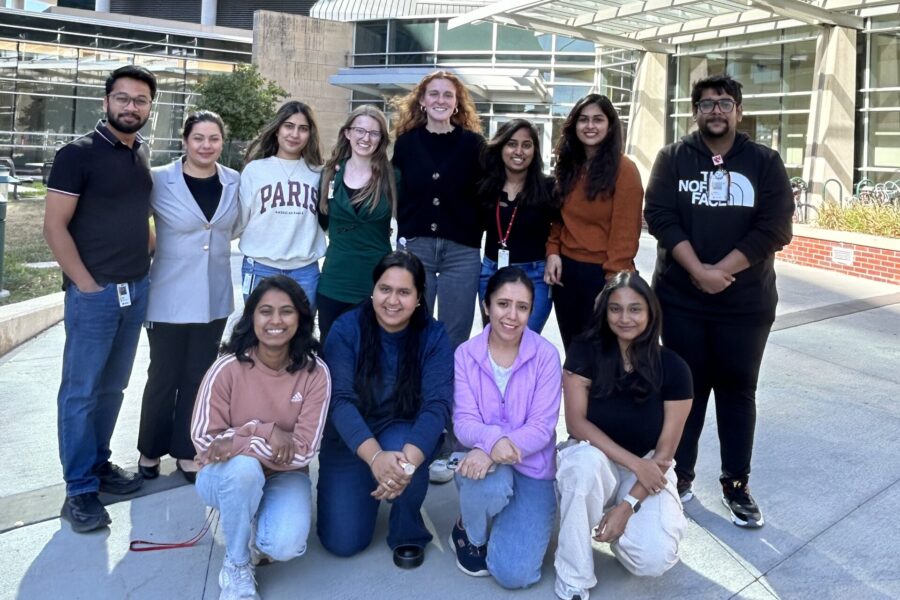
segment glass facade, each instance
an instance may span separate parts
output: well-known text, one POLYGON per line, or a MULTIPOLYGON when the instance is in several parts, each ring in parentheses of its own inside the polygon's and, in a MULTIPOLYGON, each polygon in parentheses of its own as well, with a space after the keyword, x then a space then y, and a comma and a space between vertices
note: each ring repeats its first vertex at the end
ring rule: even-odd
POLYGON ((791 176, 801 176, 802 172, 814 75, 817 28, 805 27, 767 33, 729 37, 698 44, 680 46, 670 65, 670 129, 667 133, 668 141, 673 141, 694 130, 690 93, 693 82, 712 74, 726 72, 742 83, 743 103, 743 118, 738 128, 759 143, 769 146, 779 152, 791 176))
MULTIPOLYGON (((514 117, 524 117, 533 121, 543 133, 542 150, 546 164, 552 165, 552 141, 556 140, 565 117, 578 99, 591 92, 598 92, 609 96, 627 127, 637 52, 604 48, 583 40, 552 34, 543 34, 493 23, 477 23, 448 30, 446 19, 416 19, 356 22, 352 66, 357 68, 393 66, 462 69, 465 81, 465 69, 482 68, 526 73, 543 92, 500 98, 498 93, 486 98, 474 97, 488 136, 502 123, 514 117)), ((386 109, 390 95, 405 93, 400 90, 387 90, 382 94, 353 90, 353 106, 369 102, 386 109)))
POLYGON ((105 79, 112 70, 127 64, 137 64, 147 68, 156 75, 159 87, 151 119, 141 133, 150 140, 153 164, 169 162, 181 152, 180 130, 186 106, 191 103, 191 91, 205 74, 232 70, 236 64, 251 62, 251 44, 219 39, 208 39, 162 32, 122 28, 96 23, 9 12, 0 9, 0 156, 10 156, 18 168, 35 168, 35 164, 52 160, 58 147, 92 129, 101 116, 105 79))
POLYGON ((900 179, 900 19, 896 15, 870 19, 866 33, 859 36, 861 59, 858 63, 859 90, 857 96, 856 152, 857 156, 856 180, 868 179, 876 183, 900 179))

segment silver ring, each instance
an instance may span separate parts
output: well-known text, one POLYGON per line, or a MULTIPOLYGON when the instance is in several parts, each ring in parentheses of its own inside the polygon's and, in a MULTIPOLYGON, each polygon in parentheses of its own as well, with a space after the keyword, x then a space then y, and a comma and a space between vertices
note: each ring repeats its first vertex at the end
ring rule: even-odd
POLYGON ((386 484, 386 485, 390 487, 394 485, 394 483, 393 479, 389 479, 386 484))

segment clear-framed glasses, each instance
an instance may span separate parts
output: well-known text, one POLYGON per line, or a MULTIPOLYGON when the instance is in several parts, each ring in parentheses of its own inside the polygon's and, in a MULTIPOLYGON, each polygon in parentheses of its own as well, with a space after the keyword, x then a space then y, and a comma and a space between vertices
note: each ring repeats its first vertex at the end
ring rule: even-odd
POLYGON ((722 113, 731 113, 734 109, 736 105, 736 101, 729 99, 720 99, 716 100, 708 99, 698 101, 695 105, 701 114, 711 114, 717 106, 722 113))
POLYGON ((357 138, 362 139, 367 135, 373 140, 379 140, 382 136, 382 132, 377 130, 367 130, 361 127, 349 127, 348 130, 352 132, 357 138))
POLYGON ((111 101, 117 106, 123 108, 127 107, 132 102, 137 109, 144 109, 150 106, 151 100, 144 96, 139 96, 133 97, 123 93, 115 93, 108 96, 111 101))

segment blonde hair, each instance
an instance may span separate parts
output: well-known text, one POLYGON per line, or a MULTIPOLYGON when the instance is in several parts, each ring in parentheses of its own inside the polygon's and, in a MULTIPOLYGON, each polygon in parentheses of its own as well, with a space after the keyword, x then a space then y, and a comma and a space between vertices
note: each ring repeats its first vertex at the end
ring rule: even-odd
POLYGON ((427 85, 436 79, 444 79, 450 81, 455 87, 457 106, 457 111, 449 118, 452 124, 476 133, 482 133, 482 125, 468 91, 457 76, 447 71, 436 71, 425 76, 413 90, 405 96, 395 98, 390 102, 397 112, 394 131, 397 137, 408 131, 425 125, 427 121, 427 116, 421 108, 421 102, 424 97, 427 85))
POLYGON ((369 213, 373 212, 379 203, 382 195, 387 196, 393 215, 396 207, 396 182, 393 168, 387 156, 387 149, 390 144, 390 136, 386 117, 382 111, 371 105, 362 105, 352 111, 338 133, 337 141, 323 170, 320 187, 319 211, 328 215, 328 189, 341 162, 347 160, 352 154, 351 145, 345 134, 352 127, 355 120, 361 116, 367 116, 377 121, 382 134, 375 150, 371 157, 371 177, 364 187, 357 192, 351 200, 351 204, 356 206, 370 200, 369 213))

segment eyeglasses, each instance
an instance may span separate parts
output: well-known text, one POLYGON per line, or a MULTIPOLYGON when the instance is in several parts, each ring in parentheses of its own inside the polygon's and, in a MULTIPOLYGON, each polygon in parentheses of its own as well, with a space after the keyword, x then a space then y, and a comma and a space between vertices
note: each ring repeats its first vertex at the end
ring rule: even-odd
POLYGON ((144 109, 150 106, 151 100, 143 96, 132 97, 124 93, 116 93, 108 96, 111 101, 117 106, 123 108, 127 107, 132 102, 137 109, 144 109))
POLYGON ((721 99, 717 100, 706 99, 698 101, 695 105, 701 114, 711 114, 717 106, 722 113, 731 113, 734 109, 736 105, 736 101, 729 99, 721 99))
POLYGON ((371 139, 375 140, 379 140, 382 136, 382 132, 377 130, 367 130, 361 127, 349 127, 348 130, 352 132, 356 137, 361 139, 368 135, 371 139))

